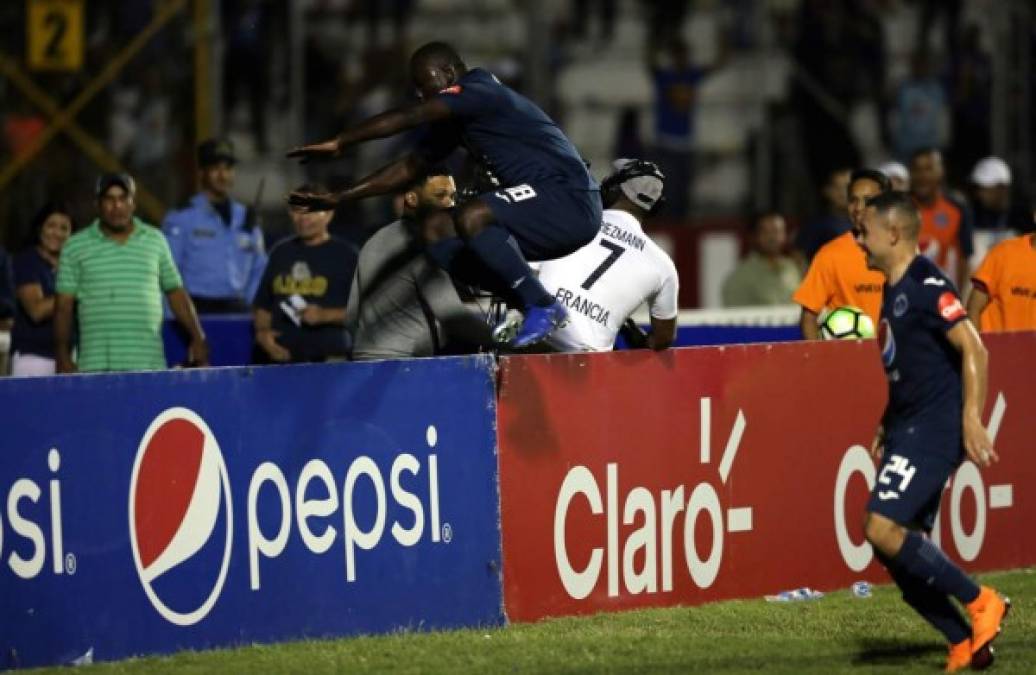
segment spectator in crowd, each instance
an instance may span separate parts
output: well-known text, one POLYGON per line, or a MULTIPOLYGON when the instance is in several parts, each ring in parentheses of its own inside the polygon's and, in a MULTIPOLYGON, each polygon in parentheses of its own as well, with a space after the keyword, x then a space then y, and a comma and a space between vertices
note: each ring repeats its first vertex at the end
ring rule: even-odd
POLYGON ((823 246, 813 259, 802 283, 793 295, 793 300, 802 307, 800 326, 804 339, 819 339, 818 318, 823 311, 843 306, 853 306, 862 309, 877 326, 881 309, 882 289, 885 279, 881 273, 868 268, 865 254, 855 241, 854 232, 860 227, 866 208, 866 199, 891 190, 890 180, 884 173, 866 168, 852 172, 848 187, 848 205, 852 228, 823 246))
POLYGON ((971 211, 961 198, 948 193, 943 186, 945 174, 942 153, 936 148, 924 148, 914 153, 910 163, 911 191, 922 217, 922 227, 919 243, 922 254, 935 262, 940 269, 962 289, 968 277, 968 260, 973 252, 973 227, 971 211))
MULTIPOLYGON (((264 363, 313 362, 347 358, 350 339, 345 329, 346 307, 357 256, 353 246, 329 234, 328 226, 334 211, 310 211, 290 206, 289 211, 296 235, 282 241, 271 250, 270 259, 252 304, 256 342, 261 351, 257 353, 257 362, 264 363)), ((323 185, 304 185, 298 190, 327 191, 323 185)))
POLYGON ((769 212, 752 219, 750 228, 751 251, 725 279, 722 290, 723 303, 725 307, 777 305, 790 303, 802 277, 801 269, 794 259, 784 253, 788 239, 785 219, 779 213, 769 212))
POLYGON ((910 159, 919 149, 943 146, 949 137, 949 105, 944 87, 933 71, 930 57, 926 51, 920 50, 913 56, 911 75, 899 85, 896 93, 893 114, 893 140, 897 157, 902 160, 910 159))
POLYGON ((378 230, 361 249, 350 292, 347 312, 348 324, 354 335, 353 358, 358 361, 380 359, 422 357, 474 349, 489 342, 489 328, 486 320, 465 307, 450 276, 428 258, 418 224, 426 212, 454 207, 457 190, 454 180, 443 168, 434 168, 416 180, 402 195, 402 215, 400 219, 378 230))
POLYGON ((666 178, 654 163, 633 159, 619 159, 614 162, 614 172, 602 182, 601 195, 605 208, 600 229, 594 240, 570 255, 539 264, 539 275, 544 287, 569 309, 570 322, 547 337, 546 344, 556 351, 610 351, 631 314, 642 304, 647 303, 652 331, 646 336, 635 334, 634 339, 655 350, 666 350, 675 339, 679 286, 678 273, 670 257, 644 233, 642 222, 660 209, 666 178))
POLYGON ((847 198, 851 169, 847 168, 838 168, 829 174, 821 192, 825 207, 823 213, 806 223, 799 229, 794 242, 795 247, 804 257, 808 264, 823 245, 850 230, 851 224, 847 214, 848 203, 847 198))
POLYGON ((649 53, 649 67, 654 88, 654 138, 653 159, 659 166, 669 185, 667 213, 673 218, 685 220, 691 215, 693 208, 694 157, 697 95, 700 82, 726 63, 725 51, 712 67, 702 67, 691 63, 689 46, 678 36, 674 36, 668 43, 652 43, 649 53))
POLYGON ((105 174, 97 181, 96 190, 99 217, 82 231, 72 236, 62 249, 57 271, 54 318, 56 366, 58 373, 147 370, 165 369, 166 363, 161 332, 163 319, 162 298, 163 293, 176 319, 189 336, 188 359, 191 365, 208 366, 208 346, 190 298, 185 291, 167 242, 159 231, 135 216, 135 183, 127 174, 105 174), (75 314, 78 320, 78 361, 72 361, 72 326, 75 314))
POLYGON ((11 336, 10 331, 13 325, 14 297, 9 257, 2 247, 0 247, 0 376, 6 374, 8 355, 10 347, 11 336))
POLYGON ((883 173, 889 178, 892 190, 907 192, 910 190, 910 178, 909 171, 905 165, 896 161, 888 161, 878 167, 878 170, 883 173))
POLYGON ((1020 234, 1032 231, 1036 225, 1033 221, 1036 217, 1031 204, 1012 192, 1012 172, 1007 163, 997 157, 986 157, 975 164, 969 178, 974 190, 974 225, 976 233, 983 232, 992 233, 998 241, 1020 234))
POLYGON ((236 158, 232 144, 228 140, 210 139, 198 145, 197 156, 201 191, 192 197, 186 207, 167 213, 162 226, 187 290, 200 313, 247 313, 267 261, 262 233, 254 210, 233 199, 229 194, 234 182, 236 158))
POLYGON ((70 210, 64 203, 52 202, 43 206, 32 220, 32 243, 14 258, 14 284, 17 296, 17 304, 12 339, 12 376, 43 376, 56 374, 53 318, 55 310, 55 284, 56 272, 61 251, 75 227, 70 210))
POLYGON ((994 331, 1036 330, 1036 236, 1031 233, 1003 241, 992 248, 972 277, 973 286, 967 301, 967 314, 979 323, 982 331, 994 331))

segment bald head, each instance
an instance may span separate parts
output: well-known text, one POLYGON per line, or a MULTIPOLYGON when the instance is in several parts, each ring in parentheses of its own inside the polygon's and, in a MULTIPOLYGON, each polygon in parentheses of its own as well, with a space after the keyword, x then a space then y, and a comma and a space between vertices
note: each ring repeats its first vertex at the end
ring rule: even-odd
POLYGON ((412 70, 418 68, 451 66, 460 69, 464 69, 464 62, 452 46, 444 42, 430 42, 417 49, 413 54, 410 62, 412 70))
POLYGON ((410 59, 410 68, 411 76, 416 87, 424 99, 428 99, 445 89, 455 84, 460 77, 468 70, 453 46, 443 42, 432 42, 424 45, 416 50, 410 59))

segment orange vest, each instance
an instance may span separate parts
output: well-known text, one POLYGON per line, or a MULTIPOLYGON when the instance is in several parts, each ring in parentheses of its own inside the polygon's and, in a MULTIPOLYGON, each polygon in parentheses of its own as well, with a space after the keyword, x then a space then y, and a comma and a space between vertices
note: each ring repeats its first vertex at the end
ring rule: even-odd
POLYGON ((842 234, 821 247, 812 261, 805 277, 792 297, 796 303, 816 314, 820 314, 825 309, 832 309, 842 306, 855 306, 864 311, 878 326, 882 297, 882 290, 885 279, 882 273, 867 268, 866 255, 856 242, 851 231, 842 234))

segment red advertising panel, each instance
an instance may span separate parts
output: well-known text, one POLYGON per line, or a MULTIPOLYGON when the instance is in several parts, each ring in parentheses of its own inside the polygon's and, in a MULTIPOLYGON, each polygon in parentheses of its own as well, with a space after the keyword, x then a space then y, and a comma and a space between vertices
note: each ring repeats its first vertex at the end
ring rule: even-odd
MULTIPOLYGON (((885 574, 862 535, 862 513, 876 468, 867 451, 885 402, 886 386, 875 341, 799 343, 598 354, 512 357, 503 360, 499 398, 499 430, 505 605, 510 620, 759 596, 805 585, 823 590, 844 587, 857 580, 884 581, 885 574)), ((1036 456, 1030 451, 1036 431, 1036 362, 1036 332, 986 337, 990 353, 990 385, 985 414, 1002 462, 983 472, 967 461, 948 483, 934 536, 945 551, 969 571, 1009 568, 1036 563, 1036 540, 1019 535, 1036 517, 1036 456)))

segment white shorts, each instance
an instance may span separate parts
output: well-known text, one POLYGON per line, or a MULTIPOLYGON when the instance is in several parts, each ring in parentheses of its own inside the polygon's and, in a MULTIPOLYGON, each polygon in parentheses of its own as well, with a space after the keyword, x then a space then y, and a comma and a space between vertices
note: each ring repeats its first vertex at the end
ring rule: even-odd
POLYGON ((15 352, 12 358, 11 375, 15 377, 33 377, 54 375, 56 372, 56 361, 53 359, 33 354, 15 352))

